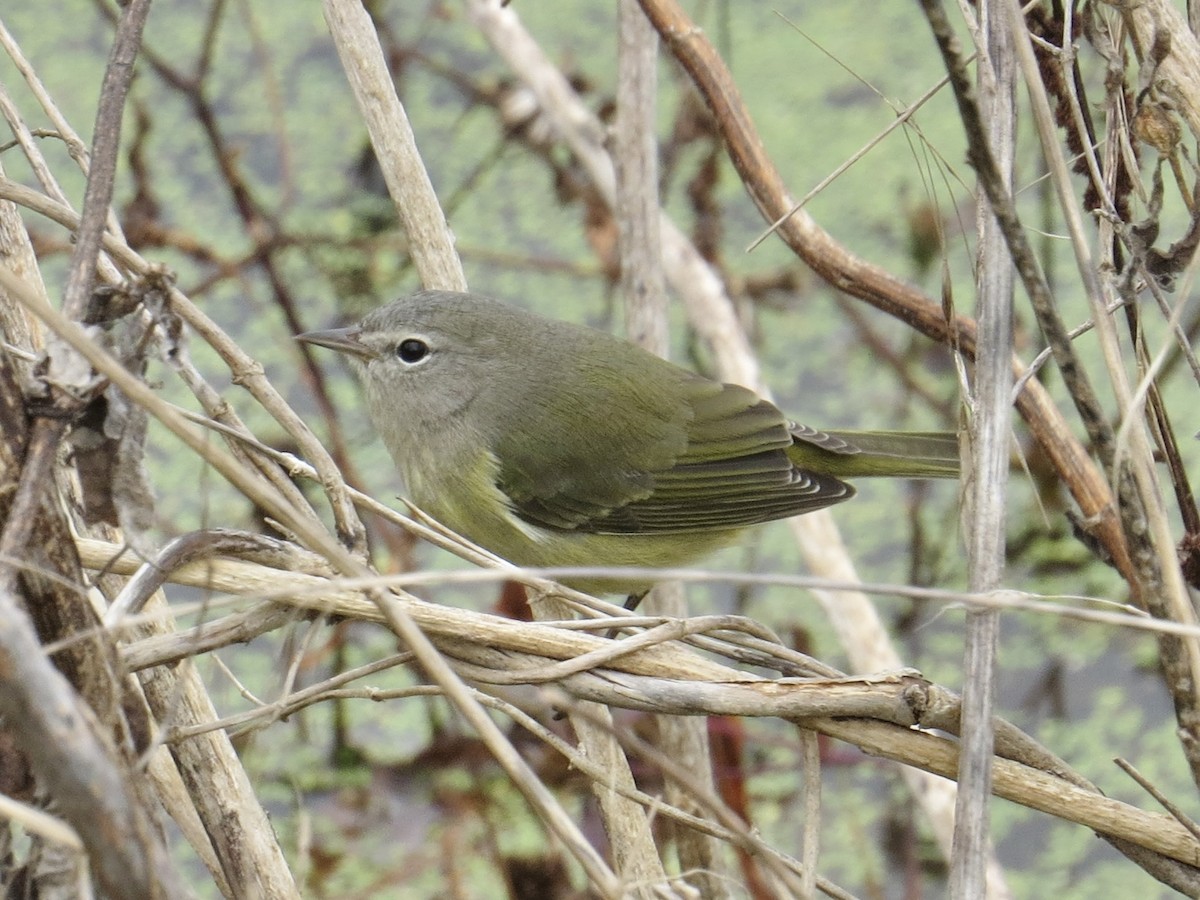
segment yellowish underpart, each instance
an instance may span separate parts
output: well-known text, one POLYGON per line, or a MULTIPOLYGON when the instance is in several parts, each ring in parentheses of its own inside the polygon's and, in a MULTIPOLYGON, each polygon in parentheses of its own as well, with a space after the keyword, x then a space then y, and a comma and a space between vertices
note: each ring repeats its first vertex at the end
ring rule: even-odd
MULTIPOLYGON (((473 460, 435 466, 404 465, 406 478, 414 503, 445 526, 512 563, 530 568, 665 568, 686 565, 736 541, 742 529, 704 531, 685 534, 599 534, 548 530, 519 519, 496 484, 497 463, 492 455, 481 449, 473 460), (452 478, 422 479, 418 472, 453 472, 452 478)), ((564 580, 570 586, 589 593, 638 593, 652 586, 654 579, 587 578, 564 580)))

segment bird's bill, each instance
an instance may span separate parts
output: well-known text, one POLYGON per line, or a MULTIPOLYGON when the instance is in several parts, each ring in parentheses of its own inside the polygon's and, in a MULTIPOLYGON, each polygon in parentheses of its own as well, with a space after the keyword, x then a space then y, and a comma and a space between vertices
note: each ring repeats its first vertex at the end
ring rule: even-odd
POLYGON ((302 342, 324 347, 340 352, 365 359, 372 358, 376 353, 359 339, 362 333, 360 328, 356 326, 343 328, 309 332, 297 335, 295 339, 302 342))

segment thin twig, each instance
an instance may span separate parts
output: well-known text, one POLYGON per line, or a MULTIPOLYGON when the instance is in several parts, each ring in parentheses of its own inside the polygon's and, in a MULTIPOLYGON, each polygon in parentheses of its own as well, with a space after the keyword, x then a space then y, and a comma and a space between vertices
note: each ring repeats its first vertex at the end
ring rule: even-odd
MULTIPOLYGON (((1136 403, 1126 375, 1115 327, 1105 311, 1107 295, 1090 252, 1070 175, 1056 136, 1054 119, 1016 0, 1004 0, 1009 6, 1010 23, 1016 35, 1015 50, 1028 84, 1034 121, 1071 240, 1077 268, 1091 308, 1122 427, 1116 436, 1098 407, 1085 378, 1064 376, 1077 408, 1096 442, 1097 452, 1116 486, 1119 517, 1135 564, 1128 578, 1135 601, 1156 616, 1194 625, 1197 613, 1188 593, 1177 558, 1171 526, 1158 489, 1152 451, 1146 434, 1144 410, 1136 403), (1103 418, 1094 430, 1088 419, 1095 414, 1103 418)), ((1166 683, 1173 699, 1181 742, 1194 779, 1200 785, 1200 642, 1180 640, 1163 635, 1158 642, 1166 683)), ((1053 346, 1058 340, 1046 328, 1051 319, 1057 332, 1066 333, 1052 308, 1042 313, 1037 298, 1031 294, 1039 321, 1053 346)))
POLYGON ((1128 761, 1122 758, 1115 758, 1114 763, 1128 774, 1170 813, 1182 825, 1200 842, 1200 824, 1184 812, 1178 805, 1174 803, 1128 761))

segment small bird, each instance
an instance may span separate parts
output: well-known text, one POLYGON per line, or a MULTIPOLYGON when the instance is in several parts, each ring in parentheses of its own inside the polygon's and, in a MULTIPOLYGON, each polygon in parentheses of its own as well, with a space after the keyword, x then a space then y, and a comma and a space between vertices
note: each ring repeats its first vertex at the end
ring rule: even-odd
MULTIPOLYGON (((363 385, 371 421, 400 470, 415 503, 447 527, 513 563, 530 567, 619 567, 660 568, 684 565, 734 542, 745 527, 813 511, 851 498, 856 491, 843 477, 958 477, 958 443, 953 433, 819 431, 790 421, 773 405, 746 388, 702 377, 605 332, 542 317, 479 294, 426 290, 376 309, 355 326, 298 335, 296 339, 347 354, 363 385)), ((654 579, 572 579, 574 587, 600 593, 645 591, 654 579)))

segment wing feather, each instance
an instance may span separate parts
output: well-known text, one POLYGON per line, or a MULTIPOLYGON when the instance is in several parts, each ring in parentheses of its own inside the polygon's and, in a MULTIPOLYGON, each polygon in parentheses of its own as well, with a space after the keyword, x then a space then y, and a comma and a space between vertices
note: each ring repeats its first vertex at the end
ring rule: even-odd
MULTIPOLYGON (((554 530, 614 534, 663 533, 735 529, 818 509, 852 497, 853 488, 838 479, 796 467, 786 454, 793 441, 789 423, 777 408, 745 388, 712 381, 673 368, 685 402, 658 409, 644 403, 629 421, 599 422, 593 417, 584 417, 585 424, 553 462, 551 472, 545 472, 547 459, 542 455, 539 473, 526 473, 508 456, 509 464, 501 470, 499 487, 511 500, 515 513, 529 523, 554 530), (629 436, 623 428, 637 427, 641 443, 607 440, 610 434, 629 436), (603 460, 603 474, 590 470, 584 459, 603 460), (652 410, 658 418, 648 421, 646 414, 652 410)), ((588 398, 593 409, 615 409, 602 399, 588 398)))

